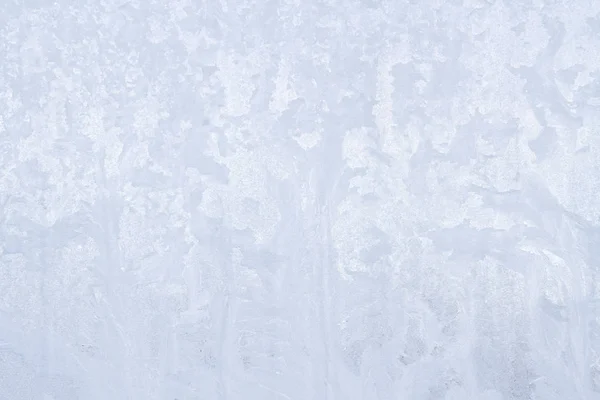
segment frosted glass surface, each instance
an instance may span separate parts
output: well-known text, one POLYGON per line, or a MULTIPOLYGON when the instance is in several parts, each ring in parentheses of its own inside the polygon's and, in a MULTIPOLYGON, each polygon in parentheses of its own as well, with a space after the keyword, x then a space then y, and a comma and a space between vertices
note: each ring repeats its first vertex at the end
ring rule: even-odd
POLYGON ((600 0, 562 0, 0 0, 0 400, 600 400, 600 0))

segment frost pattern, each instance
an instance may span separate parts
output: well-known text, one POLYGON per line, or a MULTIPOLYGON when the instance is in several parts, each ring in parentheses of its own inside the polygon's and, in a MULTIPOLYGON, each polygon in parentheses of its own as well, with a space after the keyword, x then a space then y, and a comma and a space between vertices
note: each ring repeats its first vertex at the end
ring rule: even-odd
POLYGON ((4 0, 0 18, 0 398, 13 400, 138 399, 350 400, 357 399, 590 400, 600 398, 600 134, 600 2, 548 0, 525 2, 498 0, 446 1, 308 0, 304 1, 152 0, 4 0))

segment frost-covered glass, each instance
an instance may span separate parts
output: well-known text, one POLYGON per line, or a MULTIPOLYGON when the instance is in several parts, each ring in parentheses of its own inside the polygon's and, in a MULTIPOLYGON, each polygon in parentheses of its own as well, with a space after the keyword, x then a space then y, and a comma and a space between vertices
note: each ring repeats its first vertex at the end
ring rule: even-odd
POLYGON ((600 394, 600 1, 582 0, 254 0, 0 0, 0 400, 595 400, 600 394))

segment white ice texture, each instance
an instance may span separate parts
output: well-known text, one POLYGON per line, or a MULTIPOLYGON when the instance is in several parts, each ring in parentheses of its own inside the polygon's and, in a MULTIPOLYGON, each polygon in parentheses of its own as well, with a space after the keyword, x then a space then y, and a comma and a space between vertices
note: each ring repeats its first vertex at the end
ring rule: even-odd
POLYGON ((0 400, 600 400, 600 0, 0 0, 0 400))

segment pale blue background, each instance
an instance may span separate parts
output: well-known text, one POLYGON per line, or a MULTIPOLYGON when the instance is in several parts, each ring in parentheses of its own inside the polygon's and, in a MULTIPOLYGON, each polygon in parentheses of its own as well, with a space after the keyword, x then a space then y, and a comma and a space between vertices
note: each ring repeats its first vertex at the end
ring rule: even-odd
POLYGON ((181 0, 1 0, 0 17, 0 400, 502 400, 591 400, 600 398, 600 173, 600 1, 466 0, 462 1, 292 0, 283 1, 181 0))

